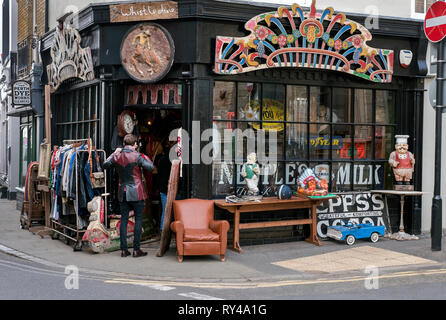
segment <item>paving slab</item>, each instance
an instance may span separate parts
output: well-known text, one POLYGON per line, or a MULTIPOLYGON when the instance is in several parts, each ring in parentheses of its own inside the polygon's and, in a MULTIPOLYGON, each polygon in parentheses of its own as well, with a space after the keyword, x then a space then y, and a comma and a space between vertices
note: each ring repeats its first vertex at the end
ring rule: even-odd
POLYGON ((404 268, 440 264, 446 265, 446 252, 431 252, 430 247, 430 237, 420 234, 420 240, 412 241, 400 241, 383 239, 372 245, 366 241, 358 241, 352 249, 343 243, 335 241, 322 241, 322 246, 315 246, 303 241, 270 244, 266 245, 244 246, 242 255, 228 249, 226 262, 220 262, 219 256, 186 256, 181 264, 176 259, 176 250, 174 243, 163 257, 155 257, 159 247, 159 242, 143 244, 142 248, 149 253, 146 257, 135 259, 131 257, 121 258, 119 251, 94 255, 90 251, 75 252, 61 240, 52 240, 50 236, 41 237, 20 228, 19 220, 20 212, 15 209, 15 201, 0 199, 0 245, 61 266, 74 265, 83 270, 115 274, 117 278, 124 278, 129 275, 146 279, 172 281, 199 281, 239 283, 257 281, 272 281, 309 278, 331 273, 340 273, 358 270, 367 265, 380 263, 381 266, 399 267, 404 268))

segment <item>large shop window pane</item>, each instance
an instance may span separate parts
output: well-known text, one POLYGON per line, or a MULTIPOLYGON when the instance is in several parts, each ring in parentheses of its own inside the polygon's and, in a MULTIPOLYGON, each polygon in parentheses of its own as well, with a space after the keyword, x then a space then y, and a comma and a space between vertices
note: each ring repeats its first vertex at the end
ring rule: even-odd
POLYGON ((355 142, 354 155, 355 160, 371 159, 373 151, 372 149, 373 141, 373 126, 355 126, 354 129, 355 133, 354 138, 355 142))
POLYGON ((261 85, 257 83, 238 83, 237 88, 237 111, 239 120, 249 120, 256 121, 260 120, 260 103, 261 85))
POLYGON ((346 88, 333 88, 333 110, 332 121, 336 123, 347 123, 351 122, 352 104, 351 96, 352 94, 352 89, 346 88))
POLYGON ((379 160, 384 159, 388 159, 391 153, 394 149, 394 142, 393 144, 394 136, 394 128, 389 126, 377 126, 375 136, 375 158, 379 160))
POLYGON ((351 175, 352 163, 348 162, 334 162, 332 165, 332 178, 333 176, 332 185, 332 192, 342 192, 351 191, 351 187, 352 179, 351 175))
POLYGON ((332 145, 333 143, 332 155, 333 159, 352 159, 352 133, 351 135, 352 130, 351 125, 334 125, 333 130, 332 145))
POLYGON ((286 133, 286 139, 285 143, 286 147, 286 155, 287 159, 306 159, 307 157, 308 144, 307 137, 307 124, 287 124, 286 133))
POLYGON ((235 82, 217 81, 214 83, 213 96, 213 120, 230 120, 235 118, 235 99, 236 97, 235 82))
POLYGON ((240 122, 236 124, 238 125, 237 129, 234 134, 235 136, 235 163, 242 163, 249 153, 257 152, 257 132, 261 126, 261 122, 240 122))
MULTIPOLYGON (((262 91, 262 121, 284 121, 285 90, 285 86, 280 84, 264 84, 262 91)), ((278 125, 276 124, 272 124, 264 123, 262 127, 266 130, 272 129, 273 130, 283 130, 283 124, 278 125)))
POLYGON ((310 87, 310 120, 317 122, 331 122, 330 112, 331 114, 330 107, 330 88, 324 87, 310 87))
POLYGON ((380 90, 376 90, 376 123, 383 124, 395 124, 395 93, 392 91, 380 90))
POLYGON ((306 122, 308 119, 307 113, 308 111, 308 107, 307 86, 297 86, 287 85, 287 121, 292 122, 302 122, 302 121, 306 122))
POLYGON ((358 191, 370 190, 373 188, 374 172, 374 168, 372 163, 355 163, 353 169, 353 190, 358 191))
POLYGON ((283 146, 284 136, 283 123, 263 123, 264 129, 257 131, 257 146, 258 160, 261 162, 271 161, 275 162, 275 161, 283 159, 283 146), (281 127, 283 129, 276 130, 272 129, 273 126, 277 127, 281 127), (268 125, 270 129, 264 127, 268 125))
POLYGON ((369 89, 355 89, 355 110, 354 115, 355 119, 355 123, 373 123, 373 91, 369 89))
MULTIPOLYGON (((273 164, 260 164, 260 172, 258 185, 259 191, 262 195, 267 196, 274 196, 274 193, 279 185, 284 184, 284 163, 278 163, 273 164)), ((236 179, 236 195, 241 196, 247 194, 246 183, 241 175, 241 172, 243 164, 236 165, 237 170, 236 179)))
POLYGON ((310 159, 329 159, 331 138, 330 140, 330 125, 322 124, 311 124, 310 127, 310 143, 309 147, 310 151, 310 159))
POLYGON ((235 193, 234 183, 235 179, 234 170, 235 167, 233 163, 229 162, 215 162, 212 166, 212 192, 214 196, 225 196, 230 195, 235 193))
POLYGON ((219 122, 214 122, 213 127, 216 131, 214 132, 213 139, 213 153, 214 159, 217 159, 219 161, 233 161, 235 153, 235 141, 234 131, 235 123, 231 122, 219 122))

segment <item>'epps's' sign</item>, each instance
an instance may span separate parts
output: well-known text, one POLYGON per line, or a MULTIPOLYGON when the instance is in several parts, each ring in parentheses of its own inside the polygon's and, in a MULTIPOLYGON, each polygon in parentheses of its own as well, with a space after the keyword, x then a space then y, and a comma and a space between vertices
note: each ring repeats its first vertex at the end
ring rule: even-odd
POLYGON ((370 223, 373 225, 384 225, 388 231, 390 230, 388 214, 387 213, 386 203, 381 194, 372 194, 369 192, 360 192, 356 193, 339 193, 337 198, 327 200, 317 207, 317 234, 320 239, 326 239, 327 226, 342 225, 348 222, 363 223, 370 223))

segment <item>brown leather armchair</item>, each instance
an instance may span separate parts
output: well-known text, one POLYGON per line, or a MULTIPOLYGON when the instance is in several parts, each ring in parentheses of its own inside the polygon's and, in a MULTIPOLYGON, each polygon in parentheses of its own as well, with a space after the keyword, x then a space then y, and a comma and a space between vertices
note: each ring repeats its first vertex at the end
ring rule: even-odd
POLYGON ((229 229, 229 223, 225 220, 214 220, 214 202, 211 200, 188 199, 186 200, 176 200, 173 205, 175 221, 171 223, 170 227, 172 231, 176 233, 176 241, 178 261, 182 263, 184 255, 210 255, 219 254, 221 261, 225 261, 225 255, 227 244, 227 233, 229 229))

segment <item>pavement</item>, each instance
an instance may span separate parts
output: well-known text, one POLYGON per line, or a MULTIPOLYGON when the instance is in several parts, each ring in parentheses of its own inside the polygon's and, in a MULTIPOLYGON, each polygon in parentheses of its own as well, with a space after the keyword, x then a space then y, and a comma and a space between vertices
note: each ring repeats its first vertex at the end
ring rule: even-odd
POLYGON ((228 249, 225 262, 221 262, 218 256, 185 256, 182 264, 177 261, 174 242, 163 257, 156 257, 160 242, 144 243, 141 248, 149 254, 144 258, 120 258, 120 251, 96 254, 86 250, 74 252, 72 247, 59 240, 53 240, 47 235, 42 237, 20 228, 19 217, 21 213, 15 209, 16 202, 0 199, 0 251, 43 264, 62 267, 72 265, 77 266, 80 270, 97 274, 105 274, 116 282, 132 281, 131 279, 168 283, 222 286, 245 286, 278 285, 313 279, 349 278, 363 276, 365 271, 371 266, 380 267, 380 273, 395 273, 411 270, 442 270, 446 272, 446 242, 443 237, 443 250, 435 252, 431 251, 431 238, 425 234, 418 235, 419 240, 401 241, 382 238, 376 243, 360 239, 352 246, 332 240, 322 241, 323 246, 317 246, 301 241, 243 247, 244 252, 240 254, 228 249))

